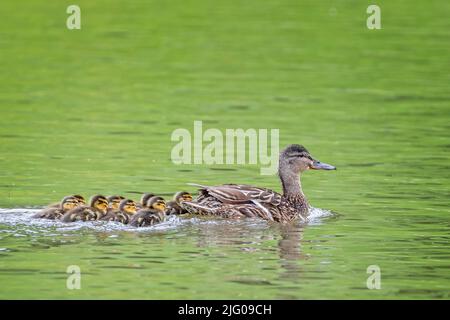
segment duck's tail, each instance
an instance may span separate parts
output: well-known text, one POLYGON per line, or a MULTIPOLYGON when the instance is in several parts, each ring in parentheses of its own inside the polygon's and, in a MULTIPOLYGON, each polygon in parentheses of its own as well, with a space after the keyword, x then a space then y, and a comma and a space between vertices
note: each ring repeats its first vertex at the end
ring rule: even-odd
POLYGON ((194 186, 202 189, 206 189, 210 187, 208 186, 207 186, 195 183, 187 183, 187 185, 194 186))

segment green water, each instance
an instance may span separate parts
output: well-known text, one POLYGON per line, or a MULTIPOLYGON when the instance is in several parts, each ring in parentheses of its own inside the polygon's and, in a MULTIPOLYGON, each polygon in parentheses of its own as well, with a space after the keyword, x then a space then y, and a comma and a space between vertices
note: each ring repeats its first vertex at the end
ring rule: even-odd
POLYGON ((66 30, 66 3, 47 1, 4 1, 0 4, 0 208, 40 207, 70 194, 118 193, 138 199, 138 192, 153 191, 166 196, 183 189, 194 191, 186 182, 209 184, 247 183, 281 190, 276 176, 260 176, 259 165, 174 165, 170 159, 172 131, 178 128, 192 129, 194 120, 202 120, 205 128, 245 128, 280 129, 280 146, 301 142, 316 157, 339 168, 336 172, 306 172, 302 178, 303 188, 312 205, 336 213, 305 226, 280 226, 252 221, 230 222, 213 219, 177 219, 158 229, 136 232, 126 229, 27 223, 26 210, 0 212, 0 298, 65 299, 79 298, 170 299, 244 298, 343 299, 449 299, 449 251, 450 47, 449 1, 376 1, 382 11, 382 30, 366 29, 366 8, 373 1, 260 1, 254 0, 126 1, 76 1, 82 11, 82 30, 66 30), (82 274, 80 291, 66 289, 67 266, 78 265, 82 274), (381 290, 370 290, 366 288, 367 266, 378 265, 381 270, 381 290))

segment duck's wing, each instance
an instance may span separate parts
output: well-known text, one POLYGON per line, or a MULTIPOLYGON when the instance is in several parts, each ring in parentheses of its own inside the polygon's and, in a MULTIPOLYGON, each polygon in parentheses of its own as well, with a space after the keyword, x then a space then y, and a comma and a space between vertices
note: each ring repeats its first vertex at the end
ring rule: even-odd
POLYGON ((230 204, 223 203, 211 196, 207 196, 202 198, 197 202, 190 202, 186 201, 182 202, 182 206, 190 213, 204 215, 215 215, 227 218, 240 218, 244 217, 253 218, 257 217, 272 221, 280 221, 280 211, 278 207, 268 203, 262 203, 256 200, 252 200, 246 203, 230 204))
POLYGON ((240 204, 252 202, 266 203, 274 206, 278 206, 281 202, 282 196, 278 193, 269 189, 256 187, 255 186, 238 184, 224 184, 226 185, 214 186, 201 186, 202 193, 206 193, 211 196, 226 204, 240 204))

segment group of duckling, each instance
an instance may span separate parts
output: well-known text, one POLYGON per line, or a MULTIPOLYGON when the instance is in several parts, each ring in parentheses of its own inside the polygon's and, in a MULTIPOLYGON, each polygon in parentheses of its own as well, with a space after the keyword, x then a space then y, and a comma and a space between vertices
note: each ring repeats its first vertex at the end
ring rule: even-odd
POLYGON ((64 222, 87 221, 115 221, 135 227, 141 227, 150 226, 164 221, 166 215, 178 215, 188 213, 180 204, 184 201, 192 201, 192 195, 184 190, 175 194, 173 200, 166 203, 163 197, 157 196, 151 193, 144 193, 138 203, 119 195, 114 195, 107 197, 100 195, 95 195, 91 197, 88 206, 83 196, 79 195, 73 195, 64 197, 59 203, 51 204, 32 217, 45 219, 58 220, 64 222))

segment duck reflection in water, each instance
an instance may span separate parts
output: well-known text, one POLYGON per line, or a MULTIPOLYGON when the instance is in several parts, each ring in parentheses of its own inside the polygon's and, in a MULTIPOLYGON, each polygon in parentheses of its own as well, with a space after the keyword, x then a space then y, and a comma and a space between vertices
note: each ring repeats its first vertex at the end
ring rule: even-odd
MULTIPOLYGON (((261 254, 261 252, 268 252, 271 256, 276 249, 280 266, 284 272, 279 275, 280 279, 299 280, 302 271, 301 260, 305 260, 309 258, 308 254, 303 253, 301 249, 303 236, 304 226, 300 224, 268 224, 259 220, 253 221, 248 220, 242 221, 228 221, 224 219, 223 221, 205 221, 196 225, 197 246, 202 247, 215 247, 226 246, 229 252, 230 245, 244 252, 252 254, 261 254), (276 247, 266 245, 264 243, 278 239, 276 247)), ((265 262, 267 255, 263 255, 259 261, 265 262)))

